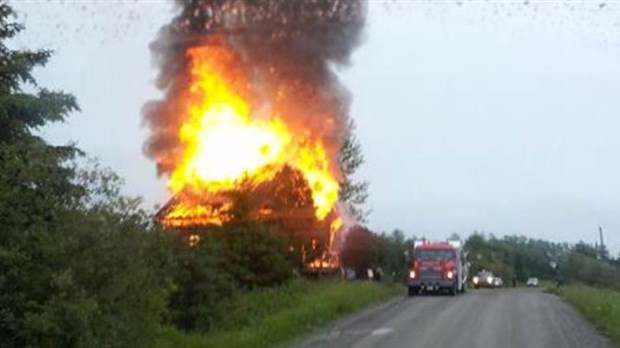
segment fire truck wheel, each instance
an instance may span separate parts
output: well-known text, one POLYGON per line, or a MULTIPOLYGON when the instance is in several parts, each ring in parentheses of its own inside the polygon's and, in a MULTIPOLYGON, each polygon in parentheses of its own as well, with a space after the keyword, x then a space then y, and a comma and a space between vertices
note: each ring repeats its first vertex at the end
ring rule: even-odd
POLYGON ((409 297, 413 297, 417 292, 415 288, 413 287, 408 287, 408 295, 409 297))
POLYGON ((454 285, 449 289, 449 293, 451 296, 455 296, 457 292, 457 286, 456 284, 454 285))

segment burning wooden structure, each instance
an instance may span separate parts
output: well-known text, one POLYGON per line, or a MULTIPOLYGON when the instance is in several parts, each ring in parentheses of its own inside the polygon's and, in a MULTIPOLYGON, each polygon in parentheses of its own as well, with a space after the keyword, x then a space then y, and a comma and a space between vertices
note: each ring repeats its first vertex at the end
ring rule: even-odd
POLYGON ((301 173, 286 166, 272 181, 262 183, 256 186, 242 185, 236 190, 214 193, 200 193, 187 190, 178 193, 173 197, 159 210, 154 219, 159 224, 180 234, 191 244, 196 236, 235 220, 239 221, 248 220, 274 227, 278 232, 287 236, 290 241, 294 241, 295 245, 291 245, 291 251, 300 253, 301 259, 306 268, 302 271, 327 271, 338 268, 338 261, 334 251, 333 239, 338 227, 335 223, 338 218, 334 213, 324 220, 317 219, 310 190, 301 173))
POLYGON ((343 168, 341 153, 349 128, 350 95, 340 82, 334 67, 348 65, 353 50, 361 41, 366 9, 365 0, 260 0, 178 0, 179 14, 160 31, 158 38, 150 45, 160 70, 156 85, 162 92, 162 98, 145 104, 143 114, 151 133, 145 147, 146 154, 156 162, 158 174, 168 176, 168 187, 174 196, 157 214, 156 221, 191 238, 193 233, 245 219, 275 226, 283 233, 301 237, 300 254, 322 253, 320 257, 307 256, 308 268, 327 268, 338 264, 335 254, 338 233, 344 217, 339 205, 340 185, 348 174, 343 168))

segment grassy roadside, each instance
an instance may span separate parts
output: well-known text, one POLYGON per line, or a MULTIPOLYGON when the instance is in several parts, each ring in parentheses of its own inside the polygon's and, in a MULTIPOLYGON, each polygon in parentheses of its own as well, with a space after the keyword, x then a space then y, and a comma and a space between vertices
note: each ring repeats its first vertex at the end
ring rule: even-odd
POLYGON ((205 334, 186 334, 171 328, 165 329, 151 346, 158 348, 179 347, 266 347, 289 341, 298 336, 339 317, 353 312, 369 305, 384 301, 403 291, 402 287, 393 284, 387 285, 370 282, 346 282, 334 280, 315 281, 297 280, 281 287, 250 292, 238 297, 231 302, 225 320, 219 324, 217 329, 205 334))
POLYGON ((558 295, 567 302, 576 308, 604 334, 610 338, 615 347, 620 347, 620 291, 616 290, 595 288, 579 284, 574 284, 561 287, 562 288, 548 287, 547 291, 558 295))

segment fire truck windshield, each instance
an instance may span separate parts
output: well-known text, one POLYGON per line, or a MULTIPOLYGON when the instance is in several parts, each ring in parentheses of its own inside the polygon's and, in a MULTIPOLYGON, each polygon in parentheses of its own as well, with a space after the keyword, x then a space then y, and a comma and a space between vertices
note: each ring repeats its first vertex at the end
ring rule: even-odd
POLYGON ((434 260, 441 260, 450 259, 454 258, 454 254, 453 250, 417 250, 415 254, 415 258, 419 260, 427 261, 434 260))

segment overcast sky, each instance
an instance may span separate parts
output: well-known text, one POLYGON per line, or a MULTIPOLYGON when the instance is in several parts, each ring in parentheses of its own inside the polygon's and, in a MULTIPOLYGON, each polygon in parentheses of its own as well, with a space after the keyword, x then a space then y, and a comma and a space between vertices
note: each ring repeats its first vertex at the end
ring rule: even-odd
MULTIPOLYGON (((340 73, 354 96, 352 112, 367 161, 358 176, 371 183, 369 227, 380 232, 400 228, 410 235, 444 238, 454 232, 464 236, 476 230, 498 235, 517 234, 557 241, 596 241, 598 225, 604 228, 608 246, 617 254, 620 246, 620 2, 564 1, 391 1, 371 1, 366 41, 355 54, 352 66, 340 73)), ((141 126, 141 106, 158 95, 152 83, 156 74, 147 45, 173 13, 169 2, 70 2, 13 1, 28 29, 14 44, 20 47, 50 47, 57 51, 49 65, 36 73, 41 85, 71 92, 77 97, 83 111, 72 116, 68 123, 43 129, 43 134, 54 143, 74 142, 126 178, 128 194, 143 196, 149 206, 166 202, 165 179, 157 179, 153 163, 141 154, 146 132, 141 126)))

